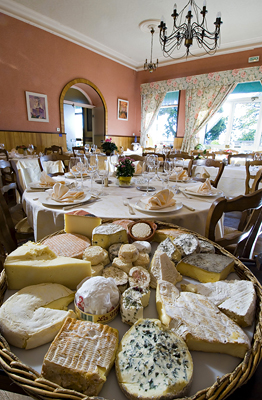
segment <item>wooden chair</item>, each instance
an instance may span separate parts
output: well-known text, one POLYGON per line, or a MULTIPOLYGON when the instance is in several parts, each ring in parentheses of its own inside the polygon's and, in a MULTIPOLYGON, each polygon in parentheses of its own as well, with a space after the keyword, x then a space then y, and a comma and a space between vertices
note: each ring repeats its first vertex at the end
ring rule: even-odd
POLYGON ((238 159, 240 158, 246 161, 249 159, 253 160, 254 158, 254 153, 239 153, 237 154, 229 154, 228 157, 228 164, 231 164, 232 160, 238 159))
POLYGON ((131 155, 127 156, 129 157, 135 161, 144 161, 145 157, 143 156, 139 156, 141 155, 133 154, 135 155, 131 155))
MULTIPOLYGON (((215 179, 210 181, 212 186, 216 188, 224 170, 225 165, 222 161, 211 159, 207 158, 209 159, 194 160, 190 160, 189 162, 188 169, 188 175, 192 177, 192 168, 195 166, 209 167, 213 167, 218 168, 217 174, 215 179)), ((194 177, 194 180, 197 180, 203 182, 206 180, 204 178, 200 178, 194 177)))
POLYGON ((183 152, 176 153, 172 152, 170 152, 167 157, 168 158, 181 158, 191 160, 195 159, 193 155, 189 155, 189 153, 183 152))
POLYGON ((9 156, 7 150, 5 149, 0 148, 0 159, 8 161, 9 160, 9 156))
POLYGON ((262 160, 253 160, 251 161, 247 160, 245 164, 246 170, 245 190, 245 194, 248 194, 258 189, 258 186, 260 182, 259 176, 260 178, 260 174, 257 175, 258 172, 262 170, 260 169, 261 170, 255 172, 254 174, 251 169, 257 166, 261 168, 262 168, 262 160), (251 182, 252 180, 252 184, 251 182))
POLYGON ((63 153, 63 148, 61 146, 53 145, 52 146, 44 149, 44 154, 46 155, 52 153, 64 154, 63 153))
POLYGON ((256 242, 259 235, 262 222, 262 189, 250 194, 241 196, 231 199, 227 199, 224 197, 220 197, 213 202, 208 213, 206 225, 205 236, 228 250, 237 256, 247 258, 252 258, 256 242), (248 218, 241 218, 240 222, 236 230, 232 230, 219 239, 215 239, 215 230, 218 222, 224 213, 235 212, 238 211, 245 215, 249 210, 248 218))
POLYGON ((73 155, 75 157, 77 156, 77 152, 81 152, 79 153, 84 154, 86 153, 85 148, 84 146, 75 146, 77 147, 72 147, 73 155))
MULTIPOLYGON (((50 154, 49 154, 39 157, 38 161, 39 161, 40 170, 43 171, 45 170, 45 167, 44 163, 49 161, 54 162, 61 160, 63 163, 64 171, 65 169, 64 161, 59 158, 64 156, 57 153, 52 153, 50 154)), ((64 175, 64 172, 57 172, 53 173, 48 173, 49 176, 55 176, 64 175)))

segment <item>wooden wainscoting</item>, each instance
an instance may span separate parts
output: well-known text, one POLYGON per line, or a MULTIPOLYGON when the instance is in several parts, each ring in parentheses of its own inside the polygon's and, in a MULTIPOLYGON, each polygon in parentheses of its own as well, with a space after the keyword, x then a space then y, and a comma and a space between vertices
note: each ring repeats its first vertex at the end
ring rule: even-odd
MULTIPOLYGON (((112 139, 112 142, 114 142, 118 148, 123 147, 124 151, 125 151, 128 149, 133 150, 132 142, 133 143, 134 143, 135 137, 133 136, 111 136, 107 135, 106 138, 107 139, 112 139)), ((137 139, 139 143, 140 138, 138 136, 137 139)))
POLYGON ((43 152, 46 147, 50 147, 51 145, 55 145, 62 146, 64 152, 67 150, 66 137, 66 133, 54 132, 55 133, 49 132, 40 132, 18 131, 0 131, 0 143, 4 143, 6 150, 9 151, 19 145, 27 145, 32 143, 37 149, 37 153, 43 152))

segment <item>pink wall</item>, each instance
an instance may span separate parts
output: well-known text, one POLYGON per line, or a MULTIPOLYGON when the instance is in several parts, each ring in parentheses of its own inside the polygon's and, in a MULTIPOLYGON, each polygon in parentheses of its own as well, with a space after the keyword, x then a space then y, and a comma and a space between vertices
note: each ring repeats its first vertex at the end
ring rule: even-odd
POLYGON ((133 132, 138 133, 136 129, 137 79, 137 73, 130 69, 70 42, 47 32, 0 13, 0 69, 1 85, 0 108, 0 130, 38 131, 55 132, 57 127, 60 127, 59 104, 59 96, 64 86, 74 78, 85 78, 97 86, 103 95, 108 109, 108 135, 131 136, 133 132), (27 118, 25 91, 46 94, 48 99, 49 117, 49 123, 43 122, 29 122, 27 118), (117 98, 127 99, 129 103, 129 116, 128 121, 117 120, 117 98))

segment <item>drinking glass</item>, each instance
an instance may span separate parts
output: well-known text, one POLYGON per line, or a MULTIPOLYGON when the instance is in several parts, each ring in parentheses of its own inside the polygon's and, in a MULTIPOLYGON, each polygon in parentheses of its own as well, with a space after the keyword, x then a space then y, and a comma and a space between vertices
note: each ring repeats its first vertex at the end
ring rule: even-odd
POLYGON ((81 158, 79 157, 70 157, 69 164, 69 171, 74 175, 75 179, 75 188, 77 188, 77 176, 79 173, 77 165, 79 163, 81 163, 81 158))
POLYGON ((30 154, 31 157, 34 151, 34 145, 33 144, 29 144, 28 146, 28 150, 30 154))
POLYGON ((97 147, 97 145, 93 144, 92 143, 91 150, 92 153, 96 153, 97 147))
POLYGON ((143 178, 147 181, 147 189, 146 193, 143 194, 143 196, 147 196, 148 195, 149 183, 154 177, 156 173, 156 166, 150 162, 144 161, 142 165, 142 174, 143 178))
POLYGON ((166 159, 164 162, 164 171, 167 175, 167 187, 169 190, 169 179, 173 169, 173 160, 171 159, 166 159))
POLYGON ((80 190, 84 191, 83 180, 83 174, 86 173, 89 167, 89 162, 87 157, 83 154, 82 153, 79 157, 81 161, 82 162, 78 163, 76 167, 77 167, 78 172, 81 176, 81 185, 80 190))
POLYGON ((115 176, 116 170, 116 166, 118 165, 119 161, 119 157, 117 153, 111 153, 110 158, 110 173, 111 171, 114 176, 115 176))
POLYGON ((166 188, 168 179, 168 175, 165 169, 164 168, 164 161, 160 161, 158 162, 157 171, 157 177, 162 183, 162 190, 166 188))
POLYGON ((177 182, 178 182, 178 174, 182 172, 183 171, 184 163, 184 159, 182 158, 173 158, 173 166, 172 175, 175 175, 175 185, 172 186, 172 189, 174 189, 174 193, 179 193, 179 190, 177 182))
POLYGON ((108 179, 109 173, 109 160, 107 156, 101 154, 97 156, 98 162, 98 168, 97 173, 98 171, 98 175, 101 179, 102 183, 102 188, 100 194, 102 196, 108 195, 105 193, 104 188, 105 179, 108 179))
POLYGON ((98 163, 97 154, 91 152, 89 155, 89 167, 88 171, 91 176, 91 188, 90 186, 91 195, 94 194, 95 194, 93 188, 93 184, 94 178, 97 173, 98 167, 98 163))
POLYGON ((86 154, 87 153, 91 152, 90 151, 90 145, 89 144, 85 144, 84 146, 86 154))

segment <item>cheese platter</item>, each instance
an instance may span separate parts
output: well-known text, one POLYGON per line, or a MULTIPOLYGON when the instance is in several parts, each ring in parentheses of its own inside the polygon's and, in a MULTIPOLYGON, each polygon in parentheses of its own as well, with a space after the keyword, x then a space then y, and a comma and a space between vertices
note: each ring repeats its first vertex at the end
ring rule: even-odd
MULTIPOLYGON (((256 318, 251 326, 244 328, 245 333, 251 342, 251 349, 245 352, 243 359, 228 354, 208 353, 201 351, 191 351, 194 366, 193 379, 190 389, 187 395, 189 399, 214 398, 223 399, 251 377, 261 358, 261 286, 251 272, 238 260, 218 245, 214 244, 217 253, 228 256, 233 260, 235 270, 228 275, 227 280, 232 281, 245 279, 252 282, 256 290, 257 299, 256 308, 256 318)), ((48 350, 50 343, 45 344, 34 349, 26 350, 10 346, 2 335, 0 341, 2 349, 0 356, 0 363, 5 372, 30 395, 40 399, 56 390, 55 398, 60 399, 80 399, 83 395, 77 392, 73 392, 68 389, 59 389, 54 383, 44 380, 41 376, 41 370, 44 357, 48 350), (19 371, 17 371, 17 361, 19 365, 19 371)), ((117 399, 122 400, 127 399, 119 386, 114 366, 110 372, 99 396, 109 400, 117 399)), ((151 288, 149 304, 143 311, 143 319, 158 319, 159 315, 156 305, 156 290, 151 288)), ((119 331, 119 342, 130 327, 121 320, 120 314, 107 325, 119 331)), ((15 292, 8 289, 5 272, 1 273, 1 296, 4 301, 15 292)), ((175 285, 180 290, 183 285, 196 284, 196 280, 183 275, 183 279, 175 285)), ((166 229, 181 230, 181 228, 174 225, 157 222, 158 229, 166 229)), ((152 242, 151 260, 160 242, 152 242)), ((200 239, 206 239, 195 233, 193 234, 200 239)), ((184 228, 183 233, 191 233, 184 228)), ((73 302, 69 308, 74 309, 73 302)))

